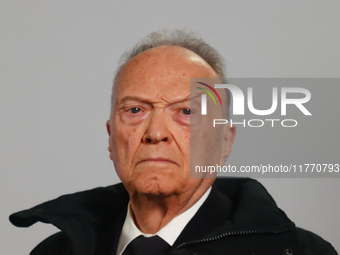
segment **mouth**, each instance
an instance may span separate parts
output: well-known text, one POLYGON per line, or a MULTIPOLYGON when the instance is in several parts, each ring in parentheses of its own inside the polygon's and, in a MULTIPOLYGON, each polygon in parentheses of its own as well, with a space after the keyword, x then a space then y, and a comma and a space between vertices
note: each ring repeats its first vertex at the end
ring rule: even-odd
POLYGON ((178 165, 173 161, 169 159, 165 158, 158 157, 160 158, 149 158, 141 160, 138 164, 145 163, 154 163, 169 164, 174 164, 178 165))

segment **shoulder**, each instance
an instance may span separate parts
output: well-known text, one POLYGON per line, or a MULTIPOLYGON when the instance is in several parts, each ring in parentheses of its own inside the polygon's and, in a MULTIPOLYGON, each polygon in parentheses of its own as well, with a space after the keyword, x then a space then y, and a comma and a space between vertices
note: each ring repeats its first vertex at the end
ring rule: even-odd
POLYGON ((319 236, 310 231, 305 230, 301 228, 296 228, 296 231, 297 239, 299 243, 301 248, 304 252, 304 254, 308 254, 333 255, 337 255, 337 253, 332 245, 319 236))
POLYGON ((95 249, 95 243, 104 235, 117 223, 120 216, 126 210, 129 199, 128 193, 122 184, 118 184, 107 187, 101 187, 90 190, 64 195, 58 198, 44 203, 27 210, 21 211, 11 215, 9 219, 13 225, 20 227, 29 227, 38 222, 49 223, 58 228, 61 232, 54 234, 43 241, 32 250, 31 255, 60 255, 83 254, 91 254, 89 251, 95 249))
POLYGON ((49 237, 36 246, 31 252, 30 255, 70 255, 72 254, 72 250, 70 242, 66 236, 61 232, 59 232, 49 237))

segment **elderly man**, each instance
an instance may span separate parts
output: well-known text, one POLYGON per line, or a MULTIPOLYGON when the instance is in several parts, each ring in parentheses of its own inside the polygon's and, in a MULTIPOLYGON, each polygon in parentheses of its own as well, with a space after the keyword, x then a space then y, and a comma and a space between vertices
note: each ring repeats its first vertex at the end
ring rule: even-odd
MULTIPOLYGON (((199 78, 224 79, 222 59, 217 52, 203 41, 181 31, 165 34, 153 33, 127 55, 117 72, 113 88, 111 117, 107 122, 110 156, 122 184, 92 190, 64 196, 27 210, 12 215, 10 219, 14 225, 26 227, 40 221, 53 224, 61 230, 38 245, 31 254, 123 255, 146 254, 290 254, 337 254, 331 245, 313 233, 297 228, 277 206, 265 189, 256 181, 249 179, 239 179, 191 178, 190 173, 190 162, 194 161, 199 165, 207 165, 213 163, 223 165, 230 153, 235 135, 235 127, 226 125, 222 128, 212 129, 211 125, 206 125, 208 118, 195 117, 195 109, 190 88, 190 78, 199 78)), ((213 112, 210 118, 221 116, 227 112, 222 109, 213 112)), ((228 91, 221 94, 223 101, 228 102, 228 91)), ((198 97, 203 92, 194 91, 198 97)))

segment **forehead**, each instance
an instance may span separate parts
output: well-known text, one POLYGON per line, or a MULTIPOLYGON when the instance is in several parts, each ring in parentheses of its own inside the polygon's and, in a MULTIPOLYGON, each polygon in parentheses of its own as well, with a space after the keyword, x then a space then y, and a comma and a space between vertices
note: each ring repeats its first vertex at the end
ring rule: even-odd
POLYGON ((161 46, 146 51, 136 56, 128 62, 118 75, 115 84, 115 97, 118 98, 133 94, 135 95, 142 94, 152 97, 162 94, 172 95, 170 94, 190 93, 190 78, 211 78, 218 77, 216 73, 208 63, 192 51, 176 46, 161 46))

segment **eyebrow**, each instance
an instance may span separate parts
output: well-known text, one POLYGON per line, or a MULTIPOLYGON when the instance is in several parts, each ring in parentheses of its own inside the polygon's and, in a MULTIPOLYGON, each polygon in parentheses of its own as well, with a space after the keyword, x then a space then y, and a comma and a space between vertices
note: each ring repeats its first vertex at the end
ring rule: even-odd
MULTIPOLYGON (((150 104, 154 102, 153 101, 149 99, 140 97, 138 96, 126 96, 121 99, 122 100, 117 101, 117 104, 123 104, 128 101, 136 101, 150 104)), ((194 99, 198 98, 201 94, 194 93, 197 95, 192 96, 190 95, 184 98, 170 104, 174 104, 189 101, 193 99, 194 99)))
POLYGON ((121 99, 122 100, 117 101, 117 104, 122 104, 126 102, 127 101, 137 101, 142 102, 151 103, 151 101, 147 99, 142 98, 137 96, 126 96, 121 99))
POLYGON ((190 100, 194 100, 200 97, 201 97, 202 94, 205 94, 203 93, 193 93, 193 96, 190 96, 190 100))

